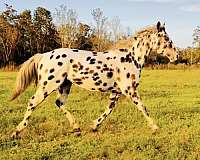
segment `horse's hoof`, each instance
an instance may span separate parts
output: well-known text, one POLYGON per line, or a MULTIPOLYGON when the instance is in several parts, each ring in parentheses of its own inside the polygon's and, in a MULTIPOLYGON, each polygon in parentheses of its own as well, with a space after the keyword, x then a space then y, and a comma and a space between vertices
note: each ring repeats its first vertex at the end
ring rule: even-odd
POLYGON ((90 130, 93 132, 97 132, 97 126, 93 124, 91 125, 90 126, 90 130))
POLYGON ((90 125, 91 131, 93 132, 97 132, 100 125, 101 124, 97 124, 95 120, 93 123, 93 124, 90 125))
POLYGON ((93 132, 97 132, 99 130, 96 128, 91 128, 92 133, 93 132))
POLYGON ((97 132, 98 131, 98 127, 97 126, 93 127, 95 126, 91 127, 91 131, 93 132, 97 132))
POLYGON ((81 135, 81 131, 80 128, 75 128, 74 127, 73 132, 76 136, 80 136, 81 135))
POLYGON ((157 125, 153 125, 152 128, 152 133, 154 134, 158 132, 159 131, 159 127, 157 125))
POLYGON ((19 132, 16 131, 11 134, 11 138, 14 139, 18 138, 19 132))

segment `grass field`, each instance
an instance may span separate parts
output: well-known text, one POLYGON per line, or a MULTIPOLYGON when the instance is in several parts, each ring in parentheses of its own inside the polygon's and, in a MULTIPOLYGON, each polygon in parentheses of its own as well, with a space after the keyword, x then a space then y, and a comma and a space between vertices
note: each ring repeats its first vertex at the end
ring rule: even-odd
POLYGON ((108 94, 103 94, 96 92, 91 92, 75 87, 72 88, 71 93, 68 99, 67 107, 74 115, 80 124, 82 131, 82 135, 77 137, 72 134, 67 120, 63 114, 59 111, 54 102, 56 94, 54 93, 45 100, 33 113, 28 126, 22 133, 20 138, 14 140, 9 137, 12 131, 23 118, 28 100, 34 92, 34 87, 29 87, 23 95, 13 102, 9 102, 8 100, 15 82, 16 73, 12 72, 0 72, 0 160, 15 159, 51 159, 82 160, 113 159, 130 160, 135 159, 140 160, 153 160, 196 159, 200 159, 200 70, 144 70, 142 74, 141 84, 139 89, 144 103, 147 107, 151 115, 160 126, 160 130, 156 134, 152 134, 151 129, 148 127, 144 117, 128 99, 121 97, 116 107, 110 116, 106 120, 98 131, 94 133, 90 132, 89 126, 92 120, 96 119, 104 110, 108 102, 108 94))

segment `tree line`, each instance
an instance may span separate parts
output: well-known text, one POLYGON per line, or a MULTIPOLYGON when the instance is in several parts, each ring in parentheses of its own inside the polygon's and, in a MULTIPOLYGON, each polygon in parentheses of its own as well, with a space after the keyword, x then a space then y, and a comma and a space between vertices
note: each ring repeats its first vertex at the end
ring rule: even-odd
MULTIPOLYGON (((75 48, 80 49, 87 50, 104 51, 109 49, 116 42, 120 39, 125 39, 132 34, 128 26, 124 32, 119 17, 115 17, 110 20, 104 15, 103 11, 99 8, 93 9, 91 12, 91 16, 93 21, 90 25, 80 22, 77 12, 73 9, 69 9, 64 5, 58 6, 53 14, 48 10, 42 7, 39 7, 34 10, 33 13, 29 10, 25 10, 19 13, 15 10, 12 6, 5 4, 5 9, 0 14, 0 67, 8 65, 12 62, 12 63, 16 64, 20 64, 36 53, 42 53, 61 47, 75 48)), ((191 64, 200 63, 200 27, 197 27, 194 31, 194 41, 198 46, 194 48, 181 49, 180 51, 181 55, 179 61, 186 61, 191 64)), ((151 63, 166 63, 166 60, 159 57, 155 57, 153 53, 148 62, 151 63)))
POLYGON ((62 5, 55 9, 55 11, 53 14, 45 8, 39 7, 35 9, 33 13, 29 10, 25 10, 18 14, 18 13, 12 6, 5 4, 5 10, 0 13, 0 66, 4 66, 9 64, 10 62, 14 62, 16 64, 20 64, 26 60, 31 56, 37 53, 42 53, 61 47, 75 48, 79 49, 88 50, 104 51, 108 49, 116 41, 121 37, 127 36, 121 32, 121 28, 120 19, 116 17, 109 21, 107 17, 103 15, 103 11, 101 9, 97 8, 91 11, 91 15, 93 19, 93 24, 91 25, 86 24, 79 21, 77 12, 75 10, 69 9, 68 10, 66 6, 62 5))

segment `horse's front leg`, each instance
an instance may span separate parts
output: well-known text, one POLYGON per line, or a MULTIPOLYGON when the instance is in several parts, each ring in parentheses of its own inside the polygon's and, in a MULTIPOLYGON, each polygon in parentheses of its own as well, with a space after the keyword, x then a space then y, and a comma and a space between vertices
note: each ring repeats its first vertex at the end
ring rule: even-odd
POLYGON ((135 79, 135 75, 132 75, 128 77, 128 78, 121 82, 120 86, 123 93, 125 95, 131 99, 132 101, 136 106, 139 111, 142 112, 142 113, 146 119, 150 126, 153 130, 154 131, 156 131, 159 127, 155 124, 153 120, 150 116, 149 113, 146 108, 142 102, 142 101, 137 91, 137 86, 138 88, 139 83, 137 83, 135 79))
POLYGON ((146 108, 142 102, 142 101, 136 89, 136 87, 133 87, 132 92, 130 92, 131 98, 132 101, 136 106, 139 111, 141 111, 144 116, 149 124, 149 126, 153 129, 151 130, 156 131, 158 128, 159 130, 159 128, 150 116, 149 113, 146 108))
POLYGON ((110 104, 109 104, 104 112, 100 117, 93 121, 93 125, 91 127, 93 131, 96 131, 97 129, 105 119, 112 111, 115 106, 115 105, 121 94, 122 93, 112 93, 109 98, 110 100, 110 104))

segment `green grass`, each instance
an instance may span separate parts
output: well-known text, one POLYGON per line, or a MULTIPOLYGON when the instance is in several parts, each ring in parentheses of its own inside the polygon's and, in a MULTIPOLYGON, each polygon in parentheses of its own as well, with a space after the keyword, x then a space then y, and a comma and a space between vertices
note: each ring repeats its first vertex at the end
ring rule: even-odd
POLYGON ((103 112, 108 102, 108 94, 103 94, 96 92, 89 92, 80 88, 73 87, 67 103, 67 107, 74 115, 80 124, 82 131, 82 135, 77 137, 70 133, 71 129, 67 120, 63 114, 59 111, 54 102, 56 95, 55 92, 44 101, 33 113, 28 126, 22 133, 20 138, 14 140, 10 138, 10 135, 19 122, 21 121, 26 110, 26 105, 29 98, 34 92, 34 86, 30 87, 16 100, 10 103, 8 100, 15 82, 16 73, 12 72, 0 72, 0 160, 15 159, 71 159, 75 160, 79 159, 84 160, 111 159, 132 160, 130 159, 145 160, 156 159, 160 160, 189 159, 200 159, 200 70, 144 70, 142 74, 141 84, 139 90, 144 103, 152 116, 160 127, 160 131, 153 135, 149 127, 148 127, 144 117, 128 99, 121 97, 115 109, 102 125, 99 130, 95 133, 90 132, 89 125, 95 119, 103 112))

